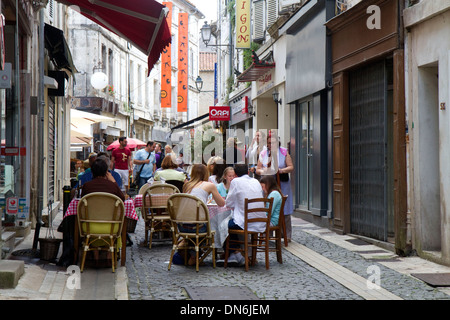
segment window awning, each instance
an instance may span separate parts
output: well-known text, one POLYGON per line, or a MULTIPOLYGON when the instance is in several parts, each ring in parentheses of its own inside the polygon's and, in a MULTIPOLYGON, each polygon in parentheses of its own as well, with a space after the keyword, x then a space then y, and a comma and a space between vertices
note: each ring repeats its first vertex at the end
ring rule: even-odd
POLYGON ((45 24, 44 29, 45 47, 48 51, 49 56, 52 61, 55 65, 58 70, 64 70, 67 75, 66 79, 71 75, 78 72, 73 63, 72 56, 68 45, 64 37, 63 31, 48 24, 45 24))
POLYGON ((166 20, 166 16, 168 9, 163 5, 154 0, 57 0, 60 2, 69 6, 86 17, 126 40, 148 56, 148 75, 159 58, 164 48, 170 44, 172 37, 166 20))
POLYGON ((184 123, 178 125, 172 128, 171 127, 171 132, 175 131, 174 130, 189 126, 190 125, 196 122, 203 120, 202 123, 209 121, 209 113, 203 115, 188 121, 184 123), (207 118, 208 116, 208 119, 204 120, 203 119, 207 118))
POLYGON ((275 67, 275 63, 268 63, 263 65, 252 63, 252 65, 237 77, 238 82, 247 82, 256 81, 266 74, 271 69, 275 67))

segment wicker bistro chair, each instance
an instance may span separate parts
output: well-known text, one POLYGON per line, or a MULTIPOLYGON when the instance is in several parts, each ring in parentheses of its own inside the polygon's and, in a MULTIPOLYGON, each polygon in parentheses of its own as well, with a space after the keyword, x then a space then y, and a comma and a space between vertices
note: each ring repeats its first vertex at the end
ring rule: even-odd
POLYGON ((196 253, 196 271, 199 272, 199 266, 212 251, 213 268, 216 268, 214 237, 216 231, 211 231, 208 208, 202 200, 195 196, 183 193, 170 196, 168 203, 168 210, 172 221, 173 239, 173 245, 168 268, 170 270, 174 254, 179 249, 185 250, 185 264, 187 264, 187 251, 194 249, 196 253), (193 232, 181 232, 178 227, 180 225, 187 225, 191 228, 193 232), (207 231, 200 232, 205 225, 207 231))
POLYGON ((245 201, 244 224, 244 229, 242 230, 229 229, 229 235, 227 238, 225 245, 225 253, 224 266, 226 269, 229 256, 230 245, 236 245, 236 248, 231 248, 236 251, 241 252, 245 259, 245 270, 248 271, 249 267, 249 262, 248 257, 250 247, 252 250, 251 263, 252 267, 256 261, 256 256, 257 252, 265 252, 265 263, 266 269, 269 269, 269 248, 270 232, 261 232, 263 233, 248 230, 249 224, 258 222, 266 224, 266 231, 270 230, 270 221, 273 202, 273 198, 261 198, 247 199, 246 197, 245 201), (232 234, 239 236, 237 240, 231 239, 232 234), (249 236, 251 240, 249 244, 249 236), (262 205, 257 205, 258 202, 262 205))
POLYGON ((84 196, 79 202, 77 206, 77 221, 81 239, 83 239, 83 248, 84 248, 81 265, 81 272, 83 272, 87 252, 95 250, 103 250, 112 252, 112 271, 115 272, 115 268, 117 264, 117 257, 118 249, 121 245, 121 236, 125 215, 125 209, 123 201, 115 195, 104 192, 95 192, 84 196))
POLYGON ((171 226, 170 217, 167 211, 167 200, 169 196, 179 192, 178 188, 169 184, 157 184, 151 186, 144 191, 142 202, 141 213, 145 222, 145 243, 148 243, 150 249, 151 248, 153 235, 156 232, 165 232, 163 231, 171 232, 171 226))

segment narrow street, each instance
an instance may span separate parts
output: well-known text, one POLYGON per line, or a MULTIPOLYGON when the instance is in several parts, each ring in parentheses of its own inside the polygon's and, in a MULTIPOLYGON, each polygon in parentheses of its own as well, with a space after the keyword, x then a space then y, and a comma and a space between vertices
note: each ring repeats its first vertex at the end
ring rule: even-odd
MULTIPOLYGON (((270 270, 265 269, 263 255, 258 254, 258 264, 245 272, 244 267, 232 265, 225 269, 219 260, 214 270, 211 258, 207 258, 197 274, 194 267, 175 265, 168 271, 168 263, 171 247, 170 242, 154 242, 151 249, 138 244, 144 240, 144 230, 143 219, 139 220, 134 233, 130 234, 134 244, 127 248, 127 259, 125 267, 119 267, 114 275, 109 268, 87 268, 81 275, 81 286, 79 290, 69 289, 67 285, 69 277, 66 268, 43 262, 38 259, 25 260, 25 274, 15 289, 0 289, 0 300, 161 300, 175 301, 224 300, 238 301, 245 300, 279 301, 300 300, 450 300, 450 287, 433 287, 409 274, 414 273, 449 273, 450 268, 427 261, 418 257, 400 258, 390 251, 347 235, 339 235, 327 229, 318 227, 299 218, 293 217, 293 240, 288 247, 283 249, 283 264, 277 263, 275 254, 270 254, 270 270), (372 273, 368 273, 369 268, 379 268, 380 282, 380 289, 371 289, 367 283, 372 273)), ((28 248, 32 240, 32 233, 20 247, 28 248)), ((60 219, 58 214, 56 224, 60 219)))

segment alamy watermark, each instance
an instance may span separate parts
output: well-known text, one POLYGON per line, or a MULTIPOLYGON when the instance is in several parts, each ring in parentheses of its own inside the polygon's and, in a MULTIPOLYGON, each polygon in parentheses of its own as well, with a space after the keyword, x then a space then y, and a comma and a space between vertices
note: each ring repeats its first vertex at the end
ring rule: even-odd
POLYGON ((369 276, 366 282, 367 288, 370 290, 374 290, 372 289, 379 290, 381 287, 381 270, 379 266, 375 265, 370 265, 367 269, 367 273, 369 276))
POLYGON ((81 273, 80 268, 76 265, 71 265, 66 269, 66 274, 70 275, 66 281, 66 287, 71 290, 76 289, 81 289, 81 273))
POLYGON ((375 5, 369 5, 371 6, 367 7, 366 13, 370 15, 366 22, 366 25, 369 30, 377 29, 381 29, 381 10, 379 6, 375 5))

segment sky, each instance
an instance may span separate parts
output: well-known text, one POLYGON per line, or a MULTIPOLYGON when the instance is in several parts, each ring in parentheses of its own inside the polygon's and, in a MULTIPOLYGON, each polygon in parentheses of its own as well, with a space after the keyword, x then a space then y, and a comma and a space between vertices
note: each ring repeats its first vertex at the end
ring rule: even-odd
POLYGON ((200 12, 201 12, 205 15, 205 19, 201 20, 201 25, 203 25, 204 21, 208 21, 209 24, 212 21, 216 21, 217 19, 217 1, 215 0, 188 0, 192 3, 198 8, 200 12))

